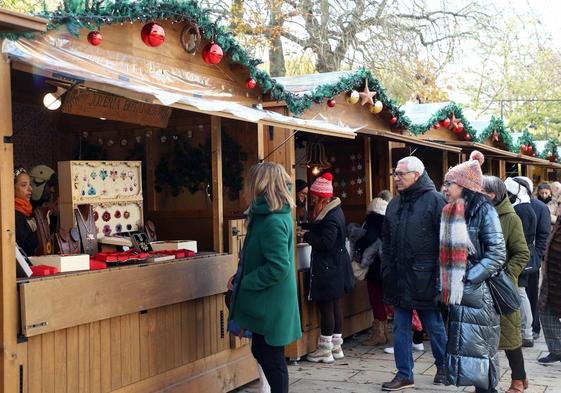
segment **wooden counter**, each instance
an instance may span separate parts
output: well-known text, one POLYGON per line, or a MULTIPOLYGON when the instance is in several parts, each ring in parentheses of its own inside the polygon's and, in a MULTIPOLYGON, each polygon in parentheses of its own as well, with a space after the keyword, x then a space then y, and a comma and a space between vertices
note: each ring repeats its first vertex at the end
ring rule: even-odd
POLYGON ((195 257, 158 263, 124 266, 98 271, 74 273, 20 281, 21 314, 26 337, 18 345, 17 360, 20 372, 21 392, 155 392, 165 388, 179 392, 202 391, 216 393, 230 391, 257 378, 256 364, 246 340, 231 340, 226 330, 228 311, 224 302, 224 291, 229 277, 235 272, 236 264, 232 254, 203 254, 195 257))

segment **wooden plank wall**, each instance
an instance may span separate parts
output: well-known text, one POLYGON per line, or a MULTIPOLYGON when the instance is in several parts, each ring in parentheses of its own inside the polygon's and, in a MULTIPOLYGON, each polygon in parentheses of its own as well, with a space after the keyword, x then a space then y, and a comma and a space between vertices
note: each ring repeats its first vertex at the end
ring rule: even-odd
POLYGON ((230 343, 225 327, 227 315, 223 294, 204 298, 94 322, 32 337, 25 343, 19 345, 18 358, 23 369, 23 393, 64 393, 89 392, 93 393, 110 392, 156 376, 171 370, 229 349, 230 343))

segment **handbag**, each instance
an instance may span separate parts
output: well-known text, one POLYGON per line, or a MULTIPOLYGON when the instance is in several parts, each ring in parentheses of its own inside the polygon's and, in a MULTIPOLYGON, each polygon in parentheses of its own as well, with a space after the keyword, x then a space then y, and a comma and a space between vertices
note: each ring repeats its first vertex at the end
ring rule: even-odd
POLYGON ((358 280, 364 280, 366 277, 369 267, 362 267, 361 264, 353 260, 351 263, 352 265, 353 276, 358 280))
POLYGON ((512 313, 520 308, 521 303, 517 287, 508 275, 507 275, 503 269, 501 270, 489 278, 487 282, 493 301, 496 312, 501 315, 507 315, 512 313))

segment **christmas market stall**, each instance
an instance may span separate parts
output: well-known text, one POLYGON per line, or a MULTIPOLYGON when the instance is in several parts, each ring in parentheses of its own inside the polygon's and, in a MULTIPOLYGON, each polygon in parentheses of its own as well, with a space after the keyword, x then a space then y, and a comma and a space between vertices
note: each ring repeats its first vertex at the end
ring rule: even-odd
MULTIPOLYGON (((230 391, 256 378, 258 369, 246 341, 231 337, 226 330, 228 312, 224 299, 227 282, 236 269, 239 249, 245 233, 242 217, 248 203, 243 193, 249 167, 264 159, 290 163, 295 151, 276 150, 296 129, 320 135, 354 138, 356 129, 322 119, 299 119, 259 107, 265 93, 269 96, 280 87, 263 72, 226 30, 212 21, 196 2, 150 1, 100 3, 88 8, 65 7, 43 15, 49 21, 47 34, 31 34, 13 27, 0 33, 3 60, 0 64, 2 121, 1 200, 2 315, 4 390, 8 392, 77 392, 230 391), (27 256, 16 247, 13 179, 31 178, 38 245, 27 256)), ((294 167, 286 168, 295 177, 294 167)))
MULTIPOLYGON (((295 134, 293 143, 287 143, 276 159, 289 167, 295 166, 297 179, 305 180, 309 185, 321 172, 329 171, 334 175, 334 194, 340 198, 347 222, 361 224, 365 218, 367 205, 381 190, 388 189, 394 191, 394 184, 391 173, 399 159, 409 155, 417 155, 426 162, 429 173, 441 184, 443 176, 450 163, 447 159, 449 155, 458 162, 460 148, 437 144, 408 135, 404 131, 410 123, 398 106, 387 94, 376 78, 367 70, 361 69, 353 72, 337 72, 279 78, 275 80, 284 88, 276 92, 275 100, 262 104, 267 108, 281 113, 298 115, 303 119, 327 120, 356 130, 359 136, 354 140, 341 139, 335 136, 322 136, 304 132, 295 134)), ((316 349, 319 332, 318 309, 307 299, 309 276, 305 244, 299 244, 299 274, 300 304, 303 335, 302 339, 285 349, 285 354, 296 359, 316 349)), ((345 297, 343 304, 344 323, 343 336, 349 336, 369 327, 373 321, 365 281, 358 281, 354 291, 345 297)))

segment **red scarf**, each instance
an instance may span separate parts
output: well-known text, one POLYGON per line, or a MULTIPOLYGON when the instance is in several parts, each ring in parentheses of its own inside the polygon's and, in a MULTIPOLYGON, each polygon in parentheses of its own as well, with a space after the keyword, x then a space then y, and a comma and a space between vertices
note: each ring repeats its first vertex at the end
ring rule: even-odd
POLYGON ((27 217, 30 217, 32 214, 32 206, 29 200, 17 197, 15 199, 15 210, 21 213, 27 217))

